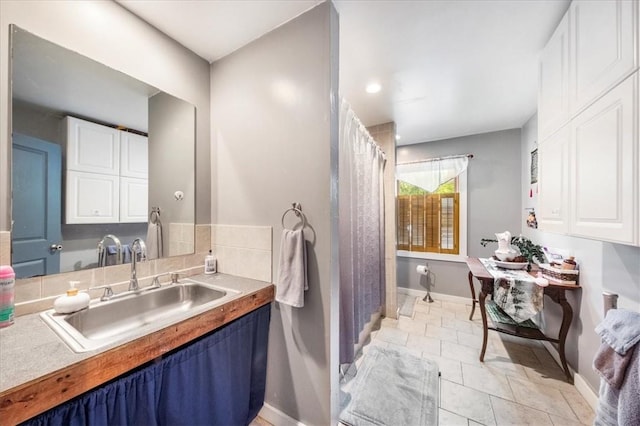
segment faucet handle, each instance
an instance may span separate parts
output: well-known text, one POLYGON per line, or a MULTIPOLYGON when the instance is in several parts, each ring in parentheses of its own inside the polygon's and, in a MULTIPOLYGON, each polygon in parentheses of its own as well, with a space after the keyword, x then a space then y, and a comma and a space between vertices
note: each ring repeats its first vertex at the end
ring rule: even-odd
POLYGON ((157 288, 161 287, 160 278, 160 277, 172 274, 169 272, 164 272, 166 273, 161 273, 154 276, 152 282, 151 287, 157 287, 157 288))
POLYGON ((151 287, 158 288, 162 287, 161 286, 159 279, 160 276, 165 274, 162 274, 154 276, 153 281, 152 279, 151 287))
POLYGON ((174 284, 178 283, 179 276, 182 275, 186 275, 186 273, 176 272, 175 271, 170 273, 171 280, 172 284, 174 284))
POLYGON ((114 293, 111 287, 112 286, 108 284, 106 285, 98 286, 89 288, 88 290, 91 290, 104 289, 104 293, 103 294, 100 298, 101 301, 105 301, 110 300, 114 293))

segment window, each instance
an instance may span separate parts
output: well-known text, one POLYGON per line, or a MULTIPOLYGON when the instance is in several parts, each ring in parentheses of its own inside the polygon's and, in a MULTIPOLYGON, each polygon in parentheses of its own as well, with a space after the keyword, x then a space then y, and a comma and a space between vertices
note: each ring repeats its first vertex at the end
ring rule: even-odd
POLYGON ((408 194, 407 187, 418 188, 407 183, 398 180, 397 214, 398 220, 397 240, 398 250, 454 254, 459 254, 459 194, 457 190, 457 178, 449 184, 442 184, 434 194, 419 189, 418 193, 408 194))
MULTIPOLYGON (((466 171, 467 159, 465 155, 463 161, 453 162, 437 159, 397 166, 397 249, 402 256, 449 260, 459 260, 466 256, 466 171)), ((456 161, 461 157, 455 157, 456 161)))

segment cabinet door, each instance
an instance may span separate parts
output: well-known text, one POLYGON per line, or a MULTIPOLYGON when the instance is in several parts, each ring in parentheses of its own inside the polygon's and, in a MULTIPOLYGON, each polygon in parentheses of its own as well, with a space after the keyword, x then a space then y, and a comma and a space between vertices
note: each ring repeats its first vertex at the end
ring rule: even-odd
POLYGON ((637 23, 634 18, 636 3, 629 0, 590 0, 590 1, 573 1, 570 8, 571 24, 571 91, 570 100, 572 113, 576 113, 627 77, 637 68, 637 61, 634 41, 637 37, 637 23))
POLYGON ((120 179, 120 223, 143 222, 148 222, 148 180, 136 178, 122 177, 120 179))
POLYGON ((561 233, 568 233, 569 203, 569 148, 570 130, 568 124, 550 137, 538 147, 538 207, 537 218, 540 230, 561 233))
POLYGON ((66 169, 79 171, 113 175, 118 175, 120 168, 120 131, 116 129, 72 117, 66 117, 67 129, 67 148, 66 169))
POLYGON ((570 232, 575 235, 623 243, 633 244, 635 240, 634 207, 638 193, 634 180, 635 152, 634 145, 637 145, 636 121, 638 116, 636 109, 637 73, 623 82, 600 99, 572 121, 571 126, 572 194, 570 232))
POLYGON ((147 137, 123 131, 120 136, 121 145, 120 148, 121 159, 120 166, 120 176, 148 179, 148 142, 147 137))
POLYGON ((569 117, 569 80, 569 21, 568 12, 561 21, 542 53, 539 72, 539 90, 538 105, 539 115, 538 128, 539 140, 544 140, 568 121, 569 117))
POLYGON ((104 223, 117 223, 119 219, 119 176, 72 171, 67 170, 66 177, 65 217, 67 224, 104 223))

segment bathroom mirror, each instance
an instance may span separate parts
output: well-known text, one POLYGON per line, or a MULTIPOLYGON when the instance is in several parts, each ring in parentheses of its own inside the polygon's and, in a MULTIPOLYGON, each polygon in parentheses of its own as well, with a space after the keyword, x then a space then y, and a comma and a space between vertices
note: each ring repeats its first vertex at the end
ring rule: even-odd
MULTIPOLYGON (((36 36, 13 25, 11 29, 12 228, 12 262, 19 278, 82 270, 99 266, 98 246, 102 239, 105 253, 101 263, 116 264, 118 244, 108 234, 119 239, 124 263, 130 259, 128 248, 136 237, 148 241, 147 235, 161 227, 161 257, 189 254, 195 252, 195 107, 158 89, 77 53, 36 36), (124 149, 109 151, 102 142, 98 143, 98 160, 106 159, 104 152, 117 153, 110 160, 122 163, 115 175, 109 177, 109 186, 87 186, 86 182, 99 181, 105 176, 101 172, 84 176, 84 183, 74 186, 69 183, 76 179, 68 151, 68 145, 67 117, 73 117, 116 133, 122 139, 133 135, 145 138, 144 149, 129 149, 128 153, 135 152, 147 170, 133 179, 135 184, 125 188, 124 162, 131 162, 124 149), (98 203, 109 201, 113 215, 95 224, 91 218, 81 223, 69 219, 74 196, 81 193, 98 203), (138 211, 133 219, 122 212, 128 209, 138 211), (159 211, 159 216, 151 211, 155 208, 159 211)), ((71 155, 74 159, 85 154, 84 145, 78 145, 80 154, 71 155)))

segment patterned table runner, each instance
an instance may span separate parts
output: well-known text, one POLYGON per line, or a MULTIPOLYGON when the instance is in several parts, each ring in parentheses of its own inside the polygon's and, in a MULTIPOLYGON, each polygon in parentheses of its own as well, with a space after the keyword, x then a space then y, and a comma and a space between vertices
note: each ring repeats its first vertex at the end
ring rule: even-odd
POLYGON ((499 268, 492 259, 485 259, 481 258, 480 260, 487 270, 494 278, 494 287, 493 300, 499 307, 515 321, 519 323, 523 322, 532 318, 543 309, 543 288, 536 284, 533 277, 523 270, 509 270, 499 268))

